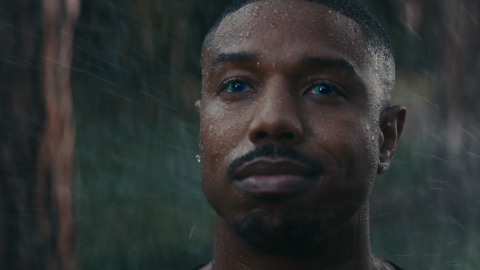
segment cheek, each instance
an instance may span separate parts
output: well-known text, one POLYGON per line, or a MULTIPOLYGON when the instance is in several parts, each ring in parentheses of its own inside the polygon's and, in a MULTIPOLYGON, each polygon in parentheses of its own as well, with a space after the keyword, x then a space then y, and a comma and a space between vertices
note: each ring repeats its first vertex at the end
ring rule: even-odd
POLYGON ((217 163, 227 162, 224 159, 235 149, 247 139, 249 123, 251 118, 251 110, 243 106, 236 104, 229 104, 225 102, 217 101, 211 101, 202 111, 201 118, 200 143, 203 151, 207 154, 209 159, 216 159, 217 163))
POLYGON ((233 108, 229 108, 224 104, 218 104, 211 102, 208 106, 204 106, 201 113, 200 136, 200 145, 202 157, 201 168, 201 173, 202 185, 207 199, 209 194, 220 192, 226 184, 225 178, 229 160, 229 154, 233 152, 239 146, 241 139, 245 133, 244 128, 243 119, 232 113, 233 108))
POLYGON ((319 207, 316 211, 327 214, 327 220, 334 223, 340 220, 346 220, 356 213, 367 201, 373 184, 373 180, 375 176, 376 166, 372 166, 376 159, 375 156, 376 151, 372 148, 375 142, 371 142, 372 128, 367 131, 365 127, 366 119, 358 119, 358 112, 355 119, 352 115, 336 116, 332 113, 329 118, 321 119, 323 124, 319 124, 320 119, 315 123, 310 123, 312 135, 312 142, 316 145, 310 149, 315 149, 326 166, 326 171, 322 180, 321 186, 318 191, 320 195, 316 203, 319 207))
POLYGON ((320 150, 328 153, 328 163, 331 167, 330 172, 331 177, 327 177, 325 185, 329 186, 324 190, 336 190, 340 193, 344 192, 360 194, 371 189, 376 170, 377 151, 377 142, 375 130, 367 120, 359 118, 357 113, 353 114, 331 114, 329 118, 321 118, 310 124, 312 128, 312 137, 317 143, 320 150))

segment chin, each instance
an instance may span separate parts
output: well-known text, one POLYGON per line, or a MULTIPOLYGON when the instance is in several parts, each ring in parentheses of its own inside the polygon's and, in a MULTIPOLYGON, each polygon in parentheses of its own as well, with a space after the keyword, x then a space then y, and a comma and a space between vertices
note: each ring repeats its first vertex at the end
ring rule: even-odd
POLYGON ((249 245, 267 253, 283 254, 289 256, 297 256, 302 255, 309 251, 321 249, 321 240, 326 234, 325 223, 321 217, 311 214, 299 212, 290 212, 273 215, 262 210, 254 210, 243 215, 234 217, 232 222, 233 228, 236 234, 249 245))

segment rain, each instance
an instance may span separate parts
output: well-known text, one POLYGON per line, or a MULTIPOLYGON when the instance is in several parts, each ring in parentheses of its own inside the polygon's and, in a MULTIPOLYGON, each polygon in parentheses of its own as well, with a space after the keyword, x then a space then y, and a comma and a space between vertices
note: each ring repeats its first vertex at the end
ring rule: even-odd
MULTIPOLYGON (((31 255, 33 265, 48 265, 48 256, 35 254, 48 233, 37 236, 37 229, 28 225, 44 217, 32 201, 40 202, 32 187, 39 184, 32 180, 51 177, 43 169, 57 162, 66 168, 62 175, 71 175, 71 180, 58 184, 72 192, 65 201, 72 209, 60 207, 47 217, 53 219, 45 228, 38 224, 38 232, 64 232, 70 235, 64 244, 71 250, 62 269, 189 269, 212 260, 215 219, 215 212, 204 197, 200 182, 201 162, 199 143, 199 115, 193 103, 201 97, 201 46, 207 32, 230 1, 212 0, 78 0, 77 15, 71 10, 71 27, 64 27, 57 33, 62 45, 72 51, 70 64, 58 48, 58 55, 33 46, 47 34, 27 18, 40 16, 44 3, 70 2, 65 0, 20 0, 14 3, 0 3, 0 28, 4 33, 0 52, 2 92, 0 129, 0 179, 4 182, 0 207, 3 212, 1 237, 10 233, 26 240, 13 241, 12 257, 20 260, 31 255), (36 88, 35 84, 48 84, 32 74, 30 82, 22 80, 25 70, 33 70, 39 74, 48 73, 50 65, 56 65, 58 76, 69 79, 71 91, 65 94, 65 99, 44 102, 37 92, 14 93, 11 89, 36 88), (58 109, 66 131, 57 136, 52 135, 51 144, 31 151, 25 148, 42 143, 43 133, 58 130, 47 125, 50 118, 44 107, 58 109), (70 214, 72 222, 62 231, 62 214, 70 214), (18 36, 24 37, 25 48, 16 50, 18 36), (57 159, 47 149, 60 149, 57 159), (25 95, 33 97, 23 103, 19 101, 25 95), (47 157, 45 163, 36 157, 47 157)), ((378 175, 370 199, 370 232, 372 252, 379 257, 394 262, 405 269, 441 270, 445 269, 472 270, 480 268, 480 2, 476 0, 361 0, 389 32, 396 52, 396 85, 391 105, 401 104, 407 107, 406 125, 395 157, 386 174, 378 175)), ((0 265, 18 265, 14 269, 36 269, 16 264, 2 255, 0 265)), ((68 19, 57 19, 56 23, 68 25, 68 19)), ((275 22, 268 22, 273 31, 280 25, 275 22)), ((243 34, 247 42, 251 35, 249 31, 243 34)), ((252 16, 259 18, 258 7, 252 16)), ((46 189, 58 182, 39 187, 46 189)))

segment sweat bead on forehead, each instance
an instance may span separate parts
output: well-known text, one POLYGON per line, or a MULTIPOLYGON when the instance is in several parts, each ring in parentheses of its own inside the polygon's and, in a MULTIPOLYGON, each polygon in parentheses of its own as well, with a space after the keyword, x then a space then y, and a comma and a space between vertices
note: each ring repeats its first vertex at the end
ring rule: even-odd
POLYGON ((224 18, 215 30, 207 36, 202 53, 202 71, 204 79, 215 71, 212 62, 216 56, 223 53, 250 52, 259 53, 258 66, 268 62, 277 66, 281 62, 290 60, 308 52, 320 52, 325 55, 315 55, 320 57, 325 56, 342 58, 351 63, 357 74, 363 77, 372 93, 372 98, 379 100, 382 105, 379 109, 384 107, 388 104, 393 87, 395 70, 393 56, 382 42, 367 42, 365 29, 354 20, 324 5, 300 0, 284 1, 258 1, 247 4, 224 18))

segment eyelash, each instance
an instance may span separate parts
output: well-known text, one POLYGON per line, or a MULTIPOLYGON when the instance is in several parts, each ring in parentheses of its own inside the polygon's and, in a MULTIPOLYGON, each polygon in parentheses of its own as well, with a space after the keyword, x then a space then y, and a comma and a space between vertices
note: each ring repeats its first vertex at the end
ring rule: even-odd
POLYGON ((224 93, 225 92, 230 93, 226 91, 229 89, 228 88, 232 82, 243 82, 245 85, 245 87, 251 87, 248 81, 244 79, 236 77, 227 80, 222 83, 219 90, 220 93, 224 93))
MULTIPOLYGON (((307 91, 304 92, 304 94, 308 94, 310 92, 314 91, 316 86, 320 84, 330 85, 332 88, 332 93, 336 93, 336 94, 345 98, 349 97, 348 96, 346 92, 340 87, 336 84, 328 81, 316 81, 312 83, 307 87, 307 91)), ((228 79, 221 84, 219 91, 221 93, 232 93, 227 91, 230 85, 230 83, 235 82, 242 82, 246 85, 244 86, 252 88, 247 80, 243 79, 244 78, 234 77, 236 78, 232 78, 228 79)), ((331 95, 330 93, 329 95, 325 95, 327 96, 331 95)))
MULTIPOLYGON (((346 92, 341 87, 334 83, 332 83, 328 81, 315 81, 308 86, 306 92, 305 90, 305 94, 315 91, 316 86, 322 84, 331 86, 332 90, 332 91, 328 96, 334 93, 345 98, 348 96, 346 92)), ((316 94, 319 95, 321 94, 316 94)))

